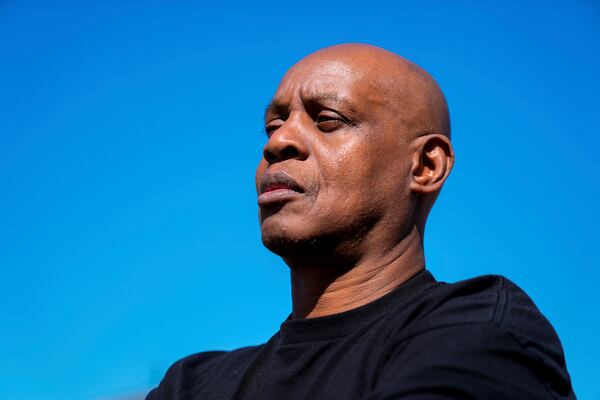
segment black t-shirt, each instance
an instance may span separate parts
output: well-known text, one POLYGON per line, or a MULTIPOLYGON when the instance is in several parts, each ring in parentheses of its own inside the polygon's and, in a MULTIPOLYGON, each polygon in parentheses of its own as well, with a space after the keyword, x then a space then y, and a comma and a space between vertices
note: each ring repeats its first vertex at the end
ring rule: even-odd
POLYGON ((523 291, 507 279, 497 276, 484 276, 452 284, 437 282, 428 271, 422 271, 390 293, 368 304, 343 313, 324 317, 285 321, 278 332, 265 344, 226 352, 205 352, 187 357, 175 363, 167 372, 159 386, 148 394, 147 400, 288 399, 407 399, 575 399, 561 345, 553 328, 523 291))

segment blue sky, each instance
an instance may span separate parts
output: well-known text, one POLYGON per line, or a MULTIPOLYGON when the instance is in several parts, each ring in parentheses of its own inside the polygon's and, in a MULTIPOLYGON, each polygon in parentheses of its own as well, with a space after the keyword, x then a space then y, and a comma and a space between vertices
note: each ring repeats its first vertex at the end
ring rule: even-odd
POLYGON ((581 399, 600 398, 598 369, 600 322, 597 297, 600 272, 597 258, 600 193, 598 175, 600 64, 600 7, 592 1, 537 2, 435 1, 411 2, 229 2, 217 3, 153 1, 42 2, 0 1, 0 270, 0 399, 96 399, 144 392, 157 383, 167 367, 179 357, 202 350, 235 348, 268 340, 290 311, 288 271, 284 264, 260 245, 253 175, 265 141, 261 118, 265 107, 285 70, 304 55, 327 45, 345 42, 366 42, 392 50, 420 64, 437 79, 450 104, 456 166, 430 218, 426 239, 427 265, 439 280, 453 281, 487 273, 504 274, 526 290, 559 332, 577 393, 581 399))

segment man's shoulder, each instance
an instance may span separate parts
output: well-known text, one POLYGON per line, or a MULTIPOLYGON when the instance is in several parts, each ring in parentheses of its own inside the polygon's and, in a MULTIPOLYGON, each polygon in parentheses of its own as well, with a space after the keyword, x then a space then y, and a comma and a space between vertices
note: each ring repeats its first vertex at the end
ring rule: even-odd
POLYGON ((509 336, 526 351, 543 354, 545 358, 559 364, 564 364, 563 349, 554 328, 523 289, 506 277, 499 275, 484 275, 453 283, 439 282, 428 288, 417 298, 413 299, 412 311, 397 325, 394 340, 398 342, 409 340, 424 333, 443 330, 451 330, 455 335, 462 331, 471 334, 481 331, 484 335, 494 331, 502 335, 509 336))
POLYGON ((491 324, 513 330, 519 331, 523 325, 537 324, 542 325, 550 325, 525 291, 509 279, 500 275, 484 275, 452 283, 439 282, 424 291, 421 297, 416 300, 421 310, 419 314, 431 322, 439 326, 465 324, 491 324))
MULTIPOLYGON (((529 296, 516 284, 505 277, 497 275, 486 275, 453 283, 438 282, 424 290, 421 295, 413 298, 407 319, 397 324, 388 344, 392 355, 388 357, 391 363, 386 373, 390 375, 408 373, 401 366, 411 363, 414 382, 431 382, 433 373, 439 381, 452 387, 453 381, 466 383, 471 374, 489 382, 501 383, 509 394, 538 387, 537 393, 558 393, 568 398, 573 394, 560 341, 550 322, 546 319, 529 296), (450 372, 438 376, 433 372, 441 370, 450 372)), ((479 382, 469 382, 469 387, 476 388, 479 382)), ((528 398, 539 398, 531 394, 528 398)))
POLYGON ((159 385, 147 395, 146 399, 151 400, 184 397, 182 391, 187 391, 194 392, 198 385, 210 385, 214 383, 214 377, 218 375, 222 372, 231 373, 235 373, 236 369, 240 369, 259 352, 264 345, 250 346, 228 351, 209 351, 196 353, 182 358, 171 365, 168 369, 159 385))
POLYGON ((262 345, 256 346, 249 346, 227 351, 210 351, 200 352, 190 355, 178 360, 171 366, 167 372, 178 372, 182 370, 193 370, 199 368, 209 368, 215 365, 223 362, 232 363, 239 363, 261 349, 262 345))

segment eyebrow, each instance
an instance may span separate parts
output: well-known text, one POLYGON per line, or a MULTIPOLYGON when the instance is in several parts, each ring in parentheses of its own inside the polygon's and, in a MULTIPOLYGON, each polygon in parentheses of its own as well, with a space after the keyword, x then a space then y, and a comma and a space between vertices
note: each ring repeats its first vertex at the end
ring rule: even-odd
MULTIPOLYGON (((325 106, 329 104, 334 104, 344 108, 351 113, 356 114, 358 110, 357 106, 345 96, 341 96, 336 93, 326 93, 315 95, 303 96, 303 102, 307 107, 316 105, 325 106)), ((280 115, 287 115, 289 112, 289 105, 280 102, 276 99, 272 99, 264 110, 264 119, 266 120, 268 114, 272 113, 280 115)))
POLYGON ((275 99, 272 99, 269 103, 265 109, 263 118, 266 122, 267 117, 269 113, 279 114, 280 115, 287 114, 287 105, 284 104, 279 102, 275 99))

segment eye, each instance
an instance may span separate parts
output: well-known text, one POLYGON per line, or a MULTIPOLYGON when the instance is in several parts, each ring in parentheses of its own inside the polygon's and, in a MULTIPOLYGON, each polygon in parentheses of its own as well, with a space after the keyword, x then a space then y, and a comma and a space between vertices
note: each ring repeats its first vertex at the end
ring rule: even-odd
POLYGON ((318 129, 324 132, 331 132, 338 129, 342 127, 346 122, 345 118, 338 114, 332 111, 328 110, 324 110, 319 113, 316 120, 316 125, 318 129))
POLYGON ((265 131, 268 137, 270 137, 274 131, 278 129, 283 123, 284 122, 280 119, 276 119, 269 121, 265 126, 265 131))

